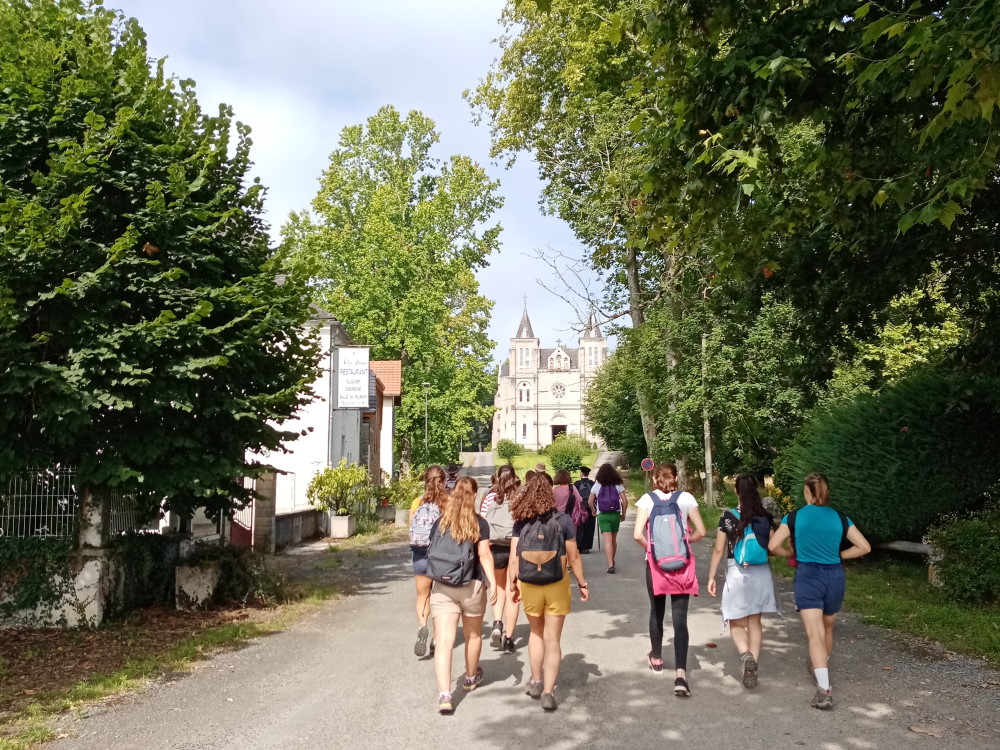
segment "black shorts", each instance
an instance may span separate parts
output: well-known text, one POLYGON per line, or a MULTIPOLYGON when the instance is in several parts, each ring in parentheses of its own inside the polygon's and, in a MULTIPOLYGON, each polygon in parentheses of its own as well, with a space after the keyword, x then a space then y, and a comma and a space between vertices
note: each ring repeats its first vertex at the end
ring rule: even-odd
POLYGON ((497 569, 504 569, 508 567, 510 556, 510 546, 490 544, 490 549, 493 555, 494 563, 494 567, 497 569))

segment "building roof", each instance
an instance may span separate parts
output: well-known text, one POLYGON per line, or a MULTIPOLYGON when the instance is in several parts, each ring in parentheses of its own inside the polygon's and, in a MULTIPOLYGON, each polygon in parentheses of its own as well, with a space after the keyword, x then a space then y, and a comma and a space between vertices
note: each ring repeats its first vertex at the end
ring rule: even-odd
POLYGON ((520 339, 532 339, 536 338, 533 331, 526 307, 525 307, 515 338, 520 339))
POLYGON ((401 360, 391 360, 389 361, 370 361, 370 368, 378 377, 383 384, 384 388, 384 395, 389 396, 401 396, 402 379, 401 360))
POLYGON ((570 361, 570 365, 567 369, 578 369, 578 357, 579 349, 568 348, 563 346, 558 348, 545 348, 539 349, 539 355, 540 371, 548 371, 548 362, 549 358, 560 349, 567 355, 570 361))

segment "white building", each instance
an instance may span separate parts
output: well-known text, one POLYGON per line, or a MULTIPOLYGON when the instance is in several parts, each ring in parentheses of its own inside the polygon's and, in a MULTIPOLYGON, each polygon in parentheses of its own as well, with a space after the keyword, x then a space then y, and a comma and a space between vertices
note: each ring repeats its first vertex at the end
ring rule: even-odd
POLYGON ((560 341, 554 349, 543 349, 533 332, 526 308, 515 336, 511 340, 508 361, 500 368, 493 428, 493 445, 503 439, 512 440, 530 450, 548 445, 561 433, 581 434, 593 442, 600 442, 586 427, 583 402, 588 386, 608 357, 608 342, 602 335, 595 314, 591 315, 576 348, 564 347, 560 341))

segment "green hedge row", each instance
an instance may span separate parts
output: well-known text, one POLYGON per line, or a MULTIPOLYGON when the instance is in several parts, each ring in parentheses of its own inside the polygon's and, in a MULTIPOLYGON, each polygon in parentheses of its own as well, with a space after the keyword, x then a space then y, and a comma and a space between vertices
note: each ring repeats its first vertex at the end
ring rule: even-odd
POLYGON ((947 519, 928 533, 927 540, 935 550, 932 560, 936 570, 936 580, 951 598, 968 603, 984 603, 1000 601, 1000 508, 968 516, 947 519))
POLYGON ((887 387, 877 395, 863 396, 817 415, 807 424, 778 461, 779 479, 789 486, 798 504, 802 503, 802 478, 818 470, 830 478, 831 504, 847 513, 870 540, 920 539, 935 520, 944 514, 981 506, 988 491, 1000 482, 1000 380, 952 373, 924 373, 887 387))

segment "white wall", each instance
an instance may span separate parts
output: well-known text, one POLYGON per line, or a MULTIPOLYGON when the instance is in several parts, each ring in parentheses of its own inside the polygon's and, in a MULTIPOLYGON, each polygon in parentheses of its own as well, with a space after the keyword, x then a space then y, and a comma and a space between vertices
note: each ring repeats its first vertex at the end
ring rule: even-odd
POLYGON ((383 405, 382 421, 380 433, 380 454, 382 471, 390 477, 392 476, 394 459, 393 450, 393 434, 395 422, 394 415, 394 396, 383 396, 383 405))

